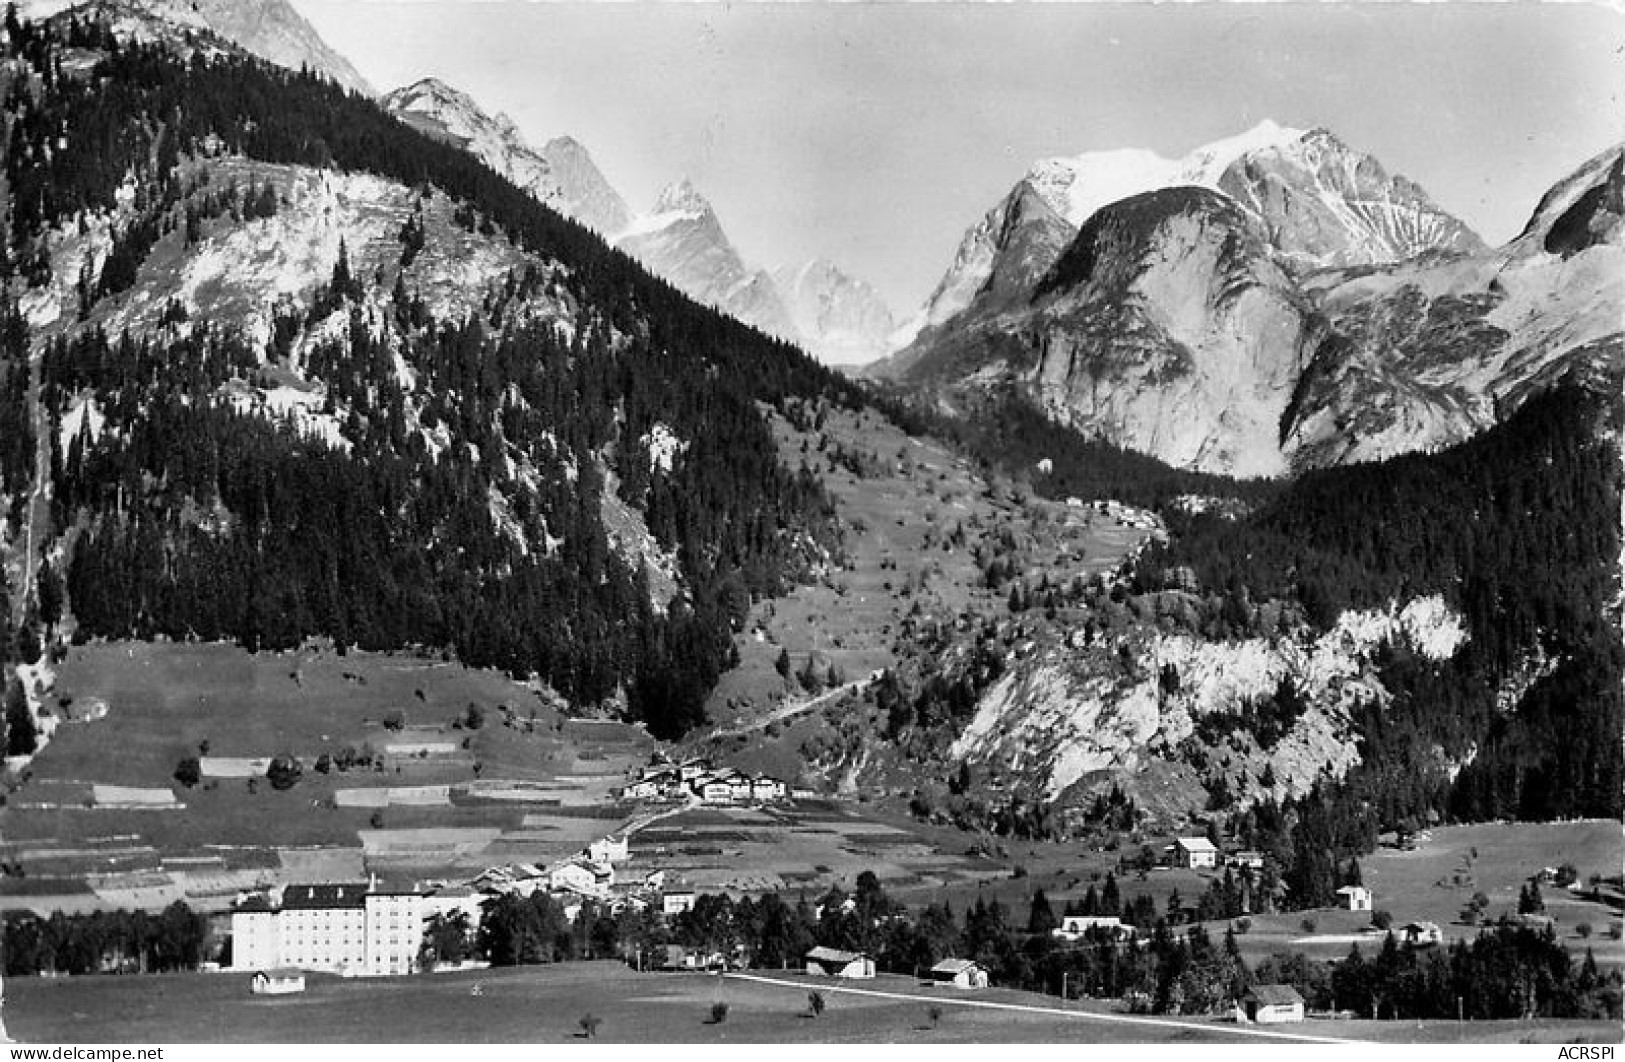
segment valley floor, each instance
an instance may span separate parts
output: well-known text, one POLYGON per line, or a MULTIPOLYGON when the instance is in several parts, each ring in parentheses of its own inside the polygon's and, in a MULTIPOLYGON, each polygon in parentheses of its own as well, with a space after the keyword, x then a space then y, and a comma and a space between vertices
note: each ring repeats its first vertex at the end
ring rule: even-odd
POLYGON ((1099 1001, 1064 1003, 1051 997, 995 989, 973 992, 923 986, 912 977, 889 975, 845 986, 795 972, 726 977, 697 974, 639 974, 618 963, 598 962, 375 980, 347 980, 312 975, 306 993, 283 997, 252 997, 245 973, 187 974, 146 977, 14 978, 7 983, 6 1026, 20 1042, 167 1042, 469 1043, 564 1042, 580 1037, 580 1018, 590 1013, 602 1019, 597 1038, 609 1042, 697 1043, 1197 1043, 1258 1041, 1257 1033, 1278 1032, 1313 1040, 1449 1043, 1621 1042, 1617 1023, 1576 1021, 1430 1022, 1313 1021, 1274 1030, 1243 1029, 1224 1021, 1196 1018, 1130 1022, 1099 1001), (816 1019, 809 1013, 807 992, 824 990, 828 1008, 816 1019), (725 1022, 712 1023, 710 1010, 716 1001, 729 1004, 725 1022), (934 1024, 928 1012, 933 1004, 942 1012, 934 1024))

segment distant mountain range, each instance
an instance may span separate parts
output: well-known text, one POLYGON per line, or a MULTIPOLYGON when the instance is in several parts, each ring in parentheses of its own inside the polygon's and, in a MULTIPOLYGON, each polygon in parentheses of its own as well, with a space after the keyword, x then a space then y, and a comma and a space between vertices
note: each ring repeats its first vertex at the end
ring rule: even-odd
POLYGON ((812 262, 771 273, 748 265, 728 237, 713 207, 688 180, 679 180, 663 189, 648 212, 636 216, 597 168, 586 148, 570 137, 555 138, 539 149, 533 148, 509 118, 486 114, 470 96, 436 79, 427 78, 387 94, 381 102, 391 113, 422 131, 460 145, 543 202, 594 229, 688 295, 775 336, 799 343, 824 361, 840 363, 868 362, 887 352, 886 337, 894 330, 890 312, 874 289, 826 262, 812 262))
POLYGON ((1565 255, 1548 250, 1556 205, 1574 201, 1605 218, 1611 199, 1607 153, 1555 188, 1520 239, 1495 252, 1412 183, 1323 130, 1299 131, 1267 123, 1173 161, 1146 151, 1103 152, 1039 162, 964 238, 954 261, 921 312, 896 336, 903 348, 867 371, 953 407, 1012 387, 1060 422, 1185 468, 1263 476, 1457 442, 1503 417, 1536 385, 1571 370, 1619 364, 1625 291, 1617 227, 1589 220, 1584 248, 1565 255))

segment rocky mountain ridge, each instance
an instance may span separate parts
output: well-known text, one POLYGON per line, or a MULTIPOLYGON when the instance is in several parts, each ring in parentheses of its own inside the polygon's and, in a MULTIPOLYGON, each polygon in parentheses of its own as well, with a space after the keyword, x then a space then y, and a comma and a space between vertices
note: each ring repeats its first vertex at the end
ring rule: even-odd
MULTIPOLYGON (((1570 372, 1618 366, 1624 302, 1612 151, 1603 153, 1553 189, 1518 240, 1492 252, 1409 183, 1318 130, 1257 143, 1226 163, 1225 152, 1198 153, 1218 174, 1214 190, 1175 189, 1105 205, 1065 244, 1066 210, 1091 208, 1091 188, 1047 174, 1041 182, 1024 181, 979 227, 957 277, 980 280, 970 302, 873 370, 952 408, 991 390, 1016 389, 1060 422, 1185 468, 1241 475, 1271 475, 1449 445, 1508 415, 1532 390, 1570 372), (1274 291, 1276 311, 1257 318, 1241 307, 1261 307, 1263 291, 1274 291), (1101 233, 1139 228, 1140 240, 1100 242, 1101 233), (1227 213, 1202 194, 1234 205, 1227 213)), ((1169 172, 1138 154, 1105 172, 1137 176, 1169 172)), ((1091 172, 1082 167, 1058 167, 1062 175, 1091 172)))
POLYGON ((370 96, 375 92, 347 58, 332 48, 287 0, 23 0, 18 6, 19 15, 37 20, 72 9, 111 24, 120 35, 150 40, 163 39, 177 30, 206 30, 261 58, 291 70, 307 69, 320 73, 348 89, 370 96))
MULTIPOLYGON (((1401 177, 1390 177, 1376 159, 1350 148, 1325 129, 1298 130, 1266 120, 1242 133, 1198 147, 1179 160, 1144 149, 1116 149, 1038 160, 1004 199, 965 234, 952 264, 921 310, 893 336, 895 345, 906 351, 925 329, 942 325, 975 304, 1006 247, 1017 237, 1009 222, 1022 200, 1036 195, 1074 234, 1096 210, 1135 194, 1186 184, 1224 191, 1262 219, 1273 243, 1297 270, 1397 260, 1437 246, 1473 250, 1483 246, 1467 227, 1435 206, 1417 186, 1401 177)), ((1028 286, 1038 281, 1052 260, 1031 258, 1023 272, 1028 286)))
POLYGON ((570 137, 555 138, 539 149, 532 148, 507 115, 488 116, 471 97, 437 78, 426 78, 387 93, 379 102, 388 111, 419 130, 464 148, 539 200, 609 238, 627 228, 632 215, 623 199, 602 175, 584 147, 570 137))

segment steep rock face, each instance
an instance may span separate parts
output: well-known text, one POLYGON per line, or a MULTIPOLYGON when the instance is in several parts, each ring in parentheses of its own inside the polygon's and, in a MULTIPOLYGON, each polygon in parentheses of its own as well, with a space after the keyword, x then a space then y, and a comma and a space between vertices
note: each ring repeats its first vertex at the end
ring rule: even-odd
POLYGON ((402 121, 426 133, 464 148, 540 201, 609 237, 627 227, 631 216, 624 201, 602 175, 583 146, 568 137, 555 138, 540 150, 531 147, 507 115, 490 116, 468 95, 432 77, 392 91, 380 103, 402 121))
POLYGON ((1482 252, 1485 244, 1463 223, 1436 206, 1419 186, 1400 175, 1390 175, 1376 158, 1351 149, 1327 130, 1316 129, 1294 140, 1248 152, 1226 168, 1216 185, 1260 217, 1273 245, 1297 271, 1402 261, 1428 251, 1482 252))
POLYGON ((1039 353, 1030 383, 1036 400, 1057 419, 1178 466, 1265 476, 1285 470, 1278 448, 1279 421, 1297 377, 1324 331, 1268 248, 1255 220, 1222 195, 1197 188, 1175 188, 1134 197, 1097 212, 1041 285, 1038 317, 1029 326, 1039 353))
MULTIPOLYGON (((1248 131, 1201 146, 1179 160, 1141 149, 1090 152, 1075 157, 1043 159, 1033 165, 1011 193, 966 234, 950 267, 922 309, 893 337, 896 347, 905 348, 933 326, 942 326, 979 300, 999 253, 1006 214, 1024 194, 1036 195, 1075 232, 1096 210, 1123 198, 1160 188, 1191 184, 1224 191, 1259 216, 1271 242, 1295 271, 1400 260, 1431 249, 1482 250, 1481 241, 1462 223, 1436 206, 1419 187, 1402 177, 1389 175, 1376 159, 1347 146, 1326 130, 1301 131, 1266 121, 1248 131)), ((1028 278, 1035 283, 1049 263, 1040 262, 1028 278)))
POLYGON ((870 285, 847 274, 828 261, 814 259, 799 266, 779 268, 772 273, 772 281, 788 309, 796 329, 807 349, 822 361, 833 364, 863 364, 885 354, 887 338, 895 327, 892 315, 879 292, 870 285))
POLYGON ((60 0, 35 0, 18 5, 20 15, 40 19, 74 6, 112 24, 117 31, 151 39, 165 39, 178 28, 206 29, 271 63, 293 70, 309 68, 356 92, 371 96, 374 90, 347 59, 332 48, 286 0, 98 0, 76 5, 60 0))
POLYGON ((1311 278, 1306 285, 1340 337, 1323 346, 1299 385, 1283 438, 1295 467, 1310 467, 1382 458, 1407 451, 1436 448, 1471 436, 1513 412, 1531 393, 1569 374, 1595 379, 1625 367, 1625 210, 1622 206, 1625 148, 1616 147, 1589 160, 1545 195, 1522 234, 1502 248, 1470 255, 1432 255, 1386 267, 1331 272, 1311 278))
POLYGON ((770 277, 764 272, 748 268, 728 238, 709 202, 685 179, 667 187, 660 194, 651 212, 635 220, 619 237, 616 244, 687 295, 772 334, 789 339, 796 338, 796 329, 770 277))
POLYGON ((1021 661, 982 695, 974 717, 952 746, 953 758, 1006 765, 1032 781, 1039 797, 1050 802, 1101 784, 1117 784, 1138 797, 1134 779, 1162 768, 1205 762, 1210 776, 1220 758, 1231 765, 1224 783, 1245 803, 1303 793, 1325 772, 1339 778, 1360 760, 1352 720, 1356 706, 1389 696, 1373 676, 1372 659, 1381 646, 1402 644, 1430 660, 1450 659, 1466 641, 1462 620, 1439 597, 1427 597, 1378 611, 1345 612, 1331 631, 1218 643, 1145 628, 1088 647, 1059 646, 1021 661), (1250 708, 1270 699, 1285 682, 1301 700, 1302 711, 1262 745, 1240 720, 1250 708), (1276 779, 1273 791, 1259 784, 1267 770, 1276 779), (1124 648, 1139 663, 1125 671, 1124 648))
MULTIPOLYGON (((1052 205, 1053 198, 1025 180, 967 236, 960 253, 967 257, 944 278, 943 285, 977 283, 977 289, 963 297, 940 285, 932 304, 942 308, 958 304, 963 307, 945 320, 929 320, 911 343, 886 359, 866 366, 865 373, 881 379, 951 380, 957 366, 965 364, 971 372, 987 368, 964 349, 990 319, 1023 303, 1075 236, 1077 230, 1052 205)), ((903 330, 918 326, 918 319, 903 330)))
POLYGON ((550 139, 542 148, 541 155, 551 167, 558 191, 560 210, 609 238, 625 229, 631 223, 631 213, 622 196, 602 175, 585 146, 567 135, 550 139))

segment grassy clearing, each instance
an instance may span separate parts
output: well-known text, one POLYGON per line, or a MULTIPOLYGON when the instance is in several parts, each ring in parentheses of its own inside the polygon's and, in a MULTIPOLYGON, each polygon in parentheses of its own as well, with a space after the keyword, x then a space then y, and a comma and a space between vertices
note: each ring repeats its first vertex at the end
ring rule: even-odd
MULTIPOLYGON (((579 1019, 590 1012, 602 1019, 597 1038, 609 1042, 714 1043, 1141 1043, 1234 1042, 1243 1039, 1231 1025, 1189 1018, 1172 1027, 1129 1026, 1089 1020, 1106 1007, 1088 1002, 1065 1004, 1051 997, 997 990, 964 994, 922 987, 912 978, 883 975, 861 987, 940 998, 941 1019, 932 1027, 925 1003, 825 992, 828 1005, 820 1018, 808 1015, 807 990, 830 985, 791 973, 794 988, 698 975, 639 974, 613 962, 578 964, 366 981, 311 976, 306 994, 279 998, 250 996, 244 973, 57 979, 19 978, 8 982, 7 1029, 22 1042, 240 1042, 403 1043, 569 1042, 581 1038, 579 1019), (969 998, 1067 1010, 1068 1014, 1038 1014, 964 1007, 969 998), (712 1004, 728 1003, 726 1022, 710 1021, 712 1004)), ((1561 1042, 1578 1039, 1619 1042, 1618 1026, 1580 1022, 1429 1023, 1313 1022, 1292 1029, 1306 1034, 1405 1042, 1561 1042)))
MULTIPOLYGON (((652 743, 640 730, 620 724, 566 721, 536 693, 497 674, 430 660, 358 652, 344 656, 317 650, 253 655, 231 645, 122 644, 75 647, 59 669, 56 696, 71 703, 99 697, 110 707, 104 719, 63 725, 0 813, 6 859, 56 883, 30 885, 31 895, 78 893, 88 873, 162 872, 164 855, 224 850, 258 852, 274 868, 279 848, 359 849, 362 832, 452 827, 479 836, 520 830, 526 810, 554 812, 551 823, 582 815, 545 840, 532 830, 502 846, 506 857, 545 860, 565 855, 624 818, 623 810, 604 806, 611 788, 647 755, 652 743), (208 777, 191 789, 172 779, 178 761, 205 751, 229 770, 247 760, 292 752, 303 761, 304 775, 292 789, 277 792, 264 778, 208 777), (183 810, 91 806, 99 795, 120 796, 111 786, 175 793, 183 810), (470 783, 544 787, 553 808, 464 796, 470 783), (348 747, 380 753, 380 769, 316 772, 316 759, 348 747), (423 748, 426 754, 383 755, 390 744, 423 748), (465 726, 472 704, 483 726, 465 726)), ((412 853, 391 852, 391 871, 411 866, 412 853)), ((443 866, 443 852, 424 850, 422 863, 443 866)), ((488 863, 476 853, 460 852, 473 869, 488 863)))

